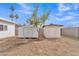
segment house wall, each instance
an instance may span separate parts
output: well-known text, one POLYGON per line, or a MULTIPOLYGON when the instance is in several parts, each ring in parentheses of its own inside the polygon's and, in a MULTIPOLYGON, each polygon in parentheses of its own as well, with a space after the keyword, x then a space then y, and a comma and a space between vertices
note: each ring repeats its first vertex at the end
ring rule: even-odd
POLYGON ((61 27, 53 26, 48 26, 44 27, 44 36, 47 38, 60 38, 61 36, 61 27))
POLYGON ((7 25, 7 30, 5 31, 0 31, 0 38, 12 37, 15 36, 15 25, 10 23, 4 22, 0 22, 1 25, 7 25))
POLYGON ((70 28, 62 28, 62 35, 70 37, 79 38, 79 28, 77 27, 72 27, 70 28))

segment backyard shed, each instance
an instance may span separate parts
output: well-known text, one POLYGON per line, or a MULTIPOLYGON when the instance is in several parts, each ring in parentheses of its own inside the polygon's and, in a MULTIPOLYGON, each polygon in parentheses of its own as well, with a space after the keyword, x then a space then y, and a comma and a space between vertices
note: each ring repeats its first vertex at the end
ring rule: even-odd
POLYGON ((43 31, 45 37, 48 38, 60 38, 61 36, 61 28, 63 28, 63 25, 59 25, 52 24, 48 25, 44 25, 43 28, 44 33, 43 31))
POLYGON ((35 28, 31 25, 24 25, 26 26, 19 27, 18 32, 19 36, 18 34, 18 37, 29 38, 38 38, 38 33, 36 29, 37 28, 35 28))
POLYGON ((13 37, 19 34, 17 33, 18 31, 18 27, 21 25, 16 24, 16 23, 3 18, 0 18, 0 38, 2 38, 13 37))

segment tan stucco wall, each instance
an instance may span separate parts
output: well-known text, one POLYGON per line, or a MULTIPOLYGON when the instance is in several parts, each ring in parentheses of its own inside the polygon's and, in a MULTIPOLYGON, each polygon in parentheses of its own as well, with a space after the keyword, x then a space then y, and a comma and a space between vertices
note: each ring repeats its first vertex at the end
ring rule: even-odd
POLYGON ((47 38, 60 38, 61 36, 61 27, 59 26, 47 26, 43 28, 44 30, 44 36, 47 38))

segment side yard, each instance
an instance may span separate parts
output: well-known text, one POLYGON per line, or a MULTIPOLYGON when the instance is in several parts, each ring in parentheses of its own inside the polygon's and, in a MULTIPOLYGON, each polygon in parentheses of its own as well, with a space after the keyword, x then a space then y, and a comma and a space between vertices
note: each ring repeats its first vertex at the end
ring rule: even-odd
POLYGON ((39 55, 44 56, 42 55, 51 56, 55 56, 53 55, 58 56, 63 56, 64 54, 64 56, 79 55, 79 40, 73 39, 75 38, 71 39, 73 38, 61 37, 61 39, 45 39, 41 41, 32 40, 30 39, 31 40, 26 39, 22 39, 10 38, 9 39, 5 41, 6 40, 0 41, 0 55, 10 55, 14 56, 12 55, 18 56, 16 55, 20 56, 23 55, 21 56, 28 55, 34 55, 32 56, 37 55, 41 56, 39 55))

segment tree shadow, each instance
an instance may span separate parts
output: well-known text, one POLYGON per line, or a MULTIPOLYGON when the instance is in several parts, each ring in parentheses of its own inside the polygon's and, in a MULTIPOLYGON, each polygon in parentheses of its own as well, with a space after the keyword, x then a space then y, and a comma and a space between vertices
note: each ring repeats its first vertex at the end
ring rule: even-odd
MULTIPOLYGON (((9 46, 7 49, 5 44, 5 46, 3 46, 3 49, 5 47, 6 49, 2 50, 2 51, 0 51, 0 52, 7 52, 13 50, 13 49, 18 47, 22 45, 28 44, 37 41, 37 39, 20 39, 20 40, 22 40, 23 42, 20 42, 20 43, 15 43, 15 42, 13 42, 14 44, 11 44, 11 45, 9 44, 6 45, 9 46), (10 45, 10 46, 9 45, 10 45)), ((18 40, 19 41, 19 39, 18 40)), ((3 44, 4 44, 4 43, 3 44)))

